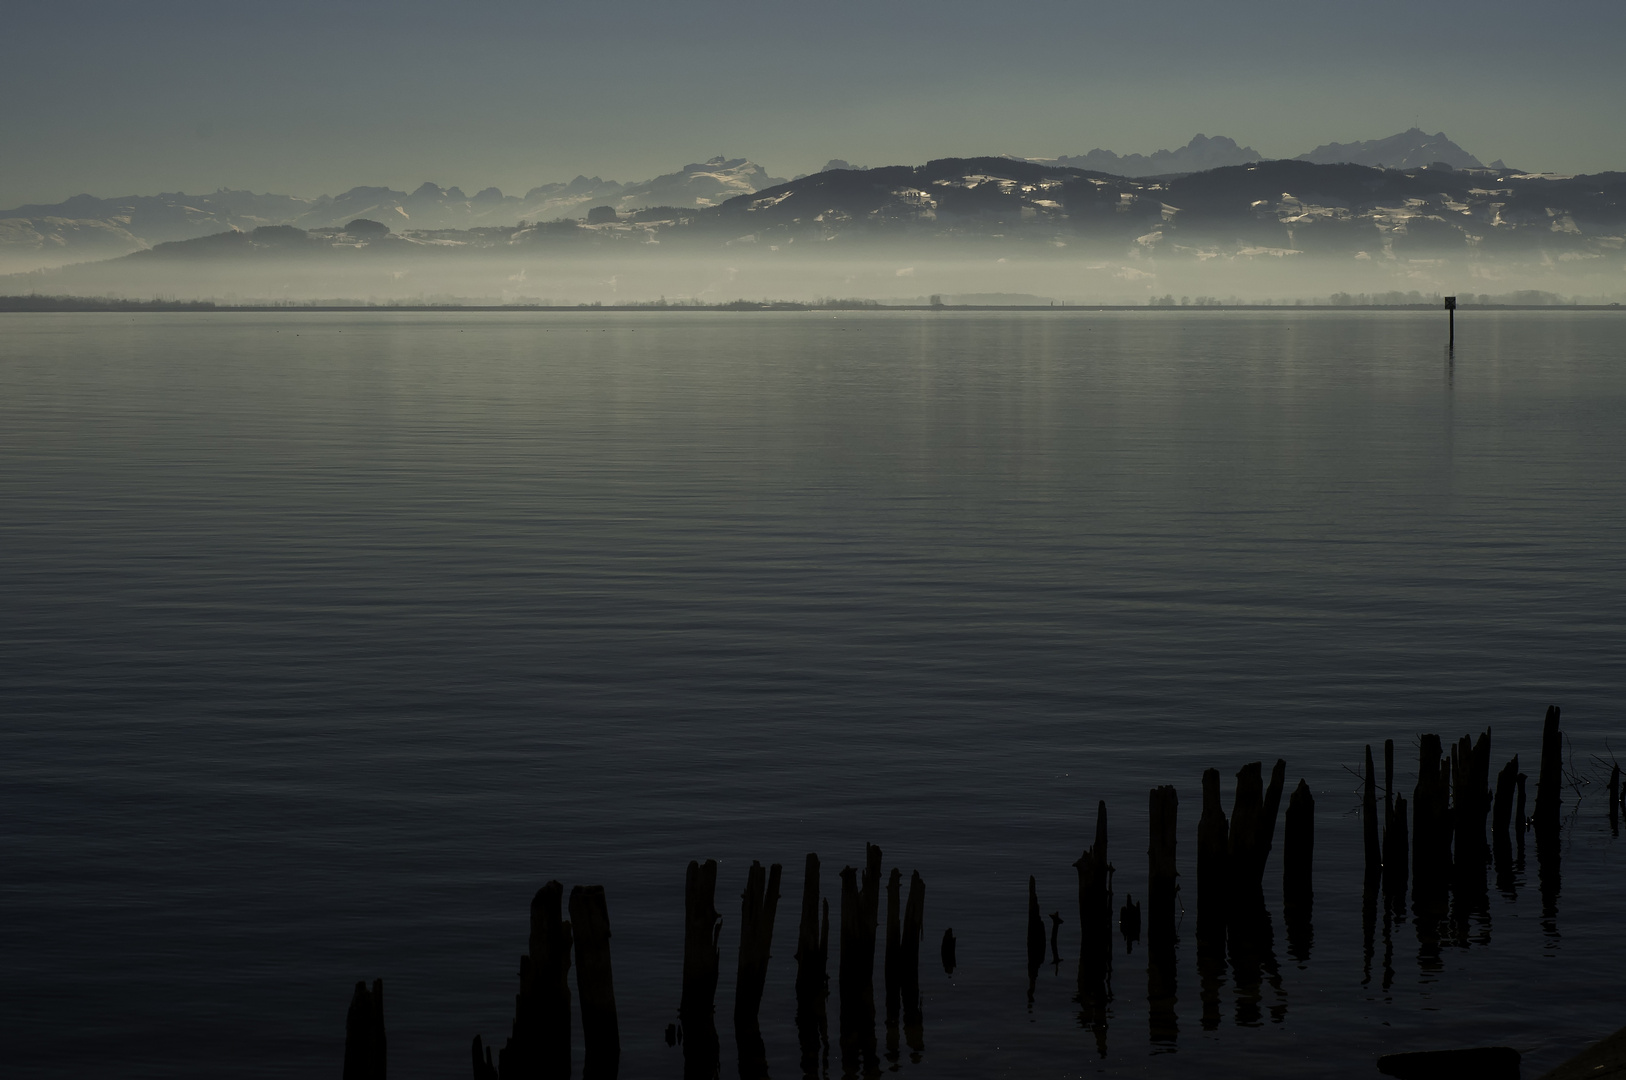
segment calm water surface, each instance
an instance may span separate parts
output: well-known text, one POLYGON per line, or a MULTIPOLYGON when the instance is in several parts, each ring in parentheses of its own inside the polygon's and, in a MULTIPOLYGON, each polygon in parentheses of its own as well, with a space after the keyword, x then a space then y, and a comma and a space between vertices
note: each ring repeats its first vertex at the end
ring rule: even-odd
POLYGON ((682 1074, 661 1033, 678 1005, 684 865, 693 857, 722 860, 722 1016, 729 1016, 740 887, 752 858, 788 867, 763 1026, 775 1076, 798 1076, 791 961, 804 852, 823 855, 827 893, 869 839, 926 880, 925 1053, 899 1070, 922 1078, 1136 1076, 1371 1075, 1377 1052, 1499 1042, 1526 1050, 1529 1076, 1624 1023, 1621 852, 1597 789, 1612 740, 1626 754, 1626 319, 1606 313, 1466 313, 1449 363, 1439 313, 5 315, 0 325, 0 1057, 17 1076, 338 1076, 350 985, 383 977, 394 1077, 466 1077, 469 1038, 507 1035, 530 894, 548 878, 607 886, 627 1078, 682 1074), (1363 744, 1397 739, 1403 792, 1415 782, 1415 735, 1494 731, 1493 769, 1516 751, 1533 778, 1546 704, 1562 704, 1573 776, 1558 909, 1544 918, 1534 871, 1434 960, 1405 921, 1363 957, 1356 778, 1363 744), (1207 1031, 1194 960, 1195 830, 1202 768, 1235 769, 1280 755, 1317 795, 1317 899, 1309 957, 1278 956, 1256 1019, 1227 981, 1207 1031), (1178 785, 1183 896, 1176 1040, 1150 1041, 1144 951, 1118 956, 1104 1058, 1073 1002, 1073 963, 1043 973, 1029 1006, 1023 958, 1027 875, 1063 917, 1063 955, 1077 957, 1076 873, 1098 798, 1109 803, 1117 894, 1144 892, 1147 789, 1178 785), (951 979, 934 960, 943 927, 956 928, 961 966, 951 979))

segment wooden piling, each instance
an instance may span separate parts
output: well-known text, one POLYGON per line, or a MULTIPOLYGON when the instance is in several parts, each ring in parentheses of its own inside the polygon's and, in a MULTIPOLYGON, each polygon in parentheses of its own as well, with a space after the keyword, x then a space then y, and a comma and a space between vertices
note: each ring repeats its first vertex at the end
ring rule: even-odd
POLYGON ((1081 957, 1078 977, 1081 994, 1091 998, 1096 996, 1111 966, 1113 915, 1111 881, 1113 870, 1108 858, 1107 813, 1105 801, 1099 801, 1093 845, 1074 864, 1079 876, 1079 903, 1081 938, 1081 957))
POLYGON ((1228 906, 1233 914, 1245 910, 1251 912, 1263 899, 1263 875, 1271 848, 1287 763, 1279 759, 1274 766, 1269 791, 1263 790, 1261 762, 1250 763, 1237 773, 1237 784, 1230 824, 1228 859, 1228 906))
POLYGON ((1394 804, 1394 812, 1391 831, 1385 839, 1384 892, 1387 908, 1397 914, 1404 912, 1408 878, 1408 805, 1405 797, 1396 797, 1394 804))
POLYGON ((899 949, 899 979, 905 1028, 911 1031, 908 1044, 915 1048, 919 1042, 919 1030, 923 1022, 921 995, 919 985, 919 954, 924 931, 924 883, 918 872, 912 872, 908 894, 905 902, 899 949))
POLYGON ((375 980, 370 990, 365 982, 356 982, 347 1017, 343 1080, 387 1080, 387 1038, 384 1024, 381 980, 375 980))
POLYGON ((471 1048, 472 1070, 473 1080, 499 1080, 500 1074, 498 1069, 493 1062, 490 1048, 484 1046, 482 1038, 478 1035, 474 1035, 471 1048))
POLYGON ((1218 941, 1223 951, 1226 902, 1229 824, 1221 804, 1220 775, 1217 769, 1204 770, 1202 778, 1203 806, 1198 828, 1198 896, 1197 933, 1200 948, 1204 941, 1218 941))
POLYGON ((1515 776, 1516 791, 1515 832, 1517 858, 1522 860, 1524 855, 1525 842, 1524 838, 1527 824, 1526 809, 1526 787, 1527 775, 1521 772, 1515 776))
POLYGON ((1532 823, 1538 831, 1558 828, 1561 808, 1562 768, 1562 738, 1560 728, 1560 710, 1558 706, 1549 706, 1544 717, 1541 756, 1535 808, 1532 823))
POLYGON ((889 874, 886 890, 887 894, 887 924, 883 962, 886 1021, 889 1025, 896 1025, 899 1021, 901 1002, 901 989, 900 972, 902 935, 901 918, 901 871, 894 867, 889 874))
POLYGON ((583 1080, 613 1080, 618 1075, 620 1052, 618 1020, 614 992, 609 942, 611 934, 604 887, 600 886, 575 886, 572 891, 569 903, 576 958, 577 988, 580 1005, 584 1047, 583 1080))
POLYGON ((1491 732, 1488 728, 1475 743, 1465 734, 1453 750, 1453 782, 1456 798, 1452 812, 1455 852, 1455 867, 1459 876, 1482 873, 1486 860, 1485 830, 1491 806, 1489 773, 1491 732))
POLYGON ((1612 831, 1618 830, 1618 826, 1621 792, 1621 772, 1618 764, 1612 764, 1611 773, 1607 788, 1609 804, 1608 815, 1612 831))
POLYGON ((1364 880, 1366 889, 1374 889, 1382 876, 1382 856, 1378 824, 1376 794, 1376 778, 1371 745, 1365 746, 1365 758, 1362 809, 1364 852, 1364 880))
MULTIPOLYGON (((688 864, 685 887, 685 929, 681 995, 679 1014, 686 1027, 701 1025, 714 1026, 714 1004, 719 975, 719 942, 722 918, 715 907, 715 891, 718 869, 717 861, 708 859, 703 863, 694 860, 688 864)), ((572 914, 575 909, 575 898, 573 893, 572 914)))
POLYGON ((795 959, 797 963, 796 993, 799 1001, 816 997, 821 998, 827 993, 828 973, 828 901, 823 902, 822 933, 820 914, 820 862, 816 853, 808 853, 805 862, 804 887, 795 959))
POLYGON ((776 862, 765 871, 759 862, 753 860, 742 899, 742 908, 734 1012, 736 1026, 756 1024, 770 960, 773 930, 780 893, 782 866, 776 862))
POLYGON ((1178 873, 1176 865, 1178 799, 1174 786, 1164 785, 1149 791, 1148 900, 1148 939, 1155 944, 1161 935, 1173 936, 1174 930, 1178 873))
POLYGON ((1028 886, 1027 951, 1027 967, 1030 980, 1034 978, 1045 959, 1045 929, 1036 888, 1036 878, 1030 875, 1028 886))
POLYGON ((1435 903, 1444 884, 1449 864, 1450 833, 1447 827, 1448 778, 1442 785, 1441 742, 1437 734, 1423 734, 1420 741, 1418 778, 1411 805, 1413 820, 1413 840, 1411 848, 1414 899, 1421 903, 1426 897, 1430 904, 1435 903))
POLYGON ((1314 798, 1306 782, 1302 778, 1289 800, 1284 829, 1283 880, 1284 908, 1309 909, 1313 899, 1314 798))

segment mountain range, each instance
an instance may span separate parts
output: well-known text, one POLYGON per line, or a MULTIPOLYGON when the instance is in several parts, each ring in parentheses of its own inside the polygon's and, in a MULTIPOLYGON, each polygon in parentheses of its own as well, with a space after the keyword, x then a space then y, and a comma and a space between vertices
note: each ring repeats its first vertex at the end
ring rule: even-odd
MULTIPOLYGON (((457 245, 486 241, 431 234, 475 230, 504 235, 504 243, 571 234, 573 228, 536 229, 534 223, 579 221, 594 207, 603 242, 623 226, 648 239, 669 231, 695 237, 736 218, 785 230, 792 210, 827 233, 884 231, 905 221, 916 234, 935 221, 985 224, 993 207, 1020 212, 1007 236, 1055 227, 1074 233, 1087 221, 1098 238, 1144 218, 1139 210, 1155 202, 1165 237, 1186 230, 1216 204, 1210 192, 1250 190, 1248 204, 1225 209, 1256 224, 1263 214, 1281 222, 1297 216, 1295 235, 1314 222, 1317 237, 1366 222, 1375 241, 1391 224, 1418 220, 1395 235, 1408 235, 1438 218, 1475 244, 1504 227, 1526 228, 1524 180, 1505 168, 1486 167, 1444 135, 1412 130, 1387 139, 1321 146, 1291 162, 1264 163, 1257 151, 1224 137, 1198 136, 1177 150, 1122 157, 1103 150, 1052 159, 978 158, 981 180, 904 166, 859 171, 836 159, 814 175, 784 182, 749 160, 714 158, 632 185, 590 176, 536 187, 517 197, 489 187, 473 195, 427 183, 410 192, 367 186, 316 199, 226 190, 199 197, 177 193, 104 199, 82 194, 58 204, 0 212, 0 270, 20 270, 115 256, 179 240, 272 226, 326 231, 331 239, 356 218, 378 221, 402 239, 457 245), (1289 165, 1325 166, 1345 160, 1380 172, 1347 185, 1290 171, 1289 165), (1265 213, 1252 205, 1287 206, 1295 199, 1307 208, 1295 214, 1265 213), (1098 203, 1107 192, 1117 201, 1104 219, 1098 203), (827 207, 808 204, 838 190, 842 197, 827 207), (1186 207, 1169 197, 1190 191, 1196 202, 1186 207), (965 206, 985 208, 967 218, 965 206)), ((1561 220, 1590 221, 1562 206, 1542 220, 1544 229, 1561 220)), ((1271 226, 1268 246, 1289 249, 1298 241, 1271 226)), ((1549 204, 1558 180, 1536 180, 1549 204)))

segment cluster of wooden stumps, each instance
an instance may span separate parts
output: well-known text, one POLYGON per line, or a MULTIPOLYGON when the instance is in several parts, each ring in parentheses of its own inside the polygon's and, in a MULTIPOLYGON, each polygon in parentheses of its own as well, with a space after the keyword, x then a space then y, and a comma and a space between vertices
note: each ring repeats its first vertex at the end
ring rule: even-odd
MULTIPOLYGON (((1536 835, 1545 918, 1556 917, 1563 766, 1558 707, 1546 713, 1534 814, 1526 818, 1526 778, 1515 755, 1491 780, 1491 732, 1460 740, 1446 753, 1437 734, 1420 736, 1418 778, 1410 800, 1395 794, 1393 740, 1384 743, 1381 804, 1373 749, 1366 747, 1361 799, 1367 959, 1380 900, 1386 928, 1410 909, 1422 941, 1450 914, 1476 911, 1487 899, 1487 870, 1494 866, 1500 887, 1508 887, 1523 865, 1527 819, 1536 835)), ((610 960, 608 911, 602 886, 576 886, 563 920, 563 885, 552 880, 534 895, 511 1035, 497 1054, 476 1035, 471 1046, 474 1080, 564 1080, 572 1075, 572 994, 568 975, 575 955, 583 1041, 583 1078, 616 1078, 621 1044, 610 960)), ((1259 1020, 1264 979, 1279 987, 1264 878, 1281 806, 1287 763, 1278 759, 1266 784, 1261 761, 1237 772, 1231 814, 1224 813, 1219 770, 1205 770, 1197 835, 1196 943, 1204 1030, 1219 1027, 1219 988, 1230 971, 1241 1024, 1259 1020)), ((1178 799, 1174 786, 1150 791, 1146 917, 1132 897, 1115 913, 1129 950, 1145 935, 1151 1036, 1155 1043, 1175 1039, 1178 799)), ((882 851, 867 844, 864 865, 841 870, 837 981, 841 1062, 846 1073, 878 1068, 874 974, 882 882, 882 851)), ((716 909, 717 862, 690 862, 685 883, 684 952, 678 1022, 667 1027, 667 1042, 683 1048, 685 1076, 712 1080, 721 1070, 715 1011, 722 915, 716 909)), ((1113 866, 1108 857, 1107 806, 1098 803, 1093 841, 1076 862, 1081 943, 1076 984, 1082 1018, 1104 1055, 1114 947, 1113 866)), ((741 1077, 768 1075, 758 1018, 768 972, 783 867, 752 862, 742 895, 733 1019, 741 1077)), ((883 975, 888 1059, 898 1061, 900 1031, 915 1060, 924 1048, 919 956, 924 930, 924 883, 914 872, 905 897, 900 869, 887 877, 883 975)), ((807 854, 796 951, 797 1024, 804 1076, 828 1071, 830 1047, 826 1002, 829 995, 830 903, 821 893, 819 857, 807 854)), ((1316 802, 1302 779, 1288 798, 1282 842, 1282 907, 1290 956, 1309 957, 1316 802)), ((385 1080, 382 983, 356 984, 347 1025, 344 1080, 385 1080)), ((1046 929, 1036 879, 1029 878, 1027 938, 1029 1001, 1046 954, 1046 929)), ((1610 825, 1617 830, 1624 796, 1616 765, 1608 781, 1610 825)), ((1059 968, 1060 912, 1051 912, 1049 958, 1059 968)), ((949 929, 941 942, 945 971, 955 970, 955 938, 949 929)))
POLYGON ((603 886, 575 886, 569 900, 570 921, 563 920, 563 885, 551 880, 533 896, 530 909, 529 953, 520 957, 520 982, 511 1034, 495 1058, 478 1035, 473 1040, 471 1055, 475 1080, 495 1080, 500 1076, 567 1080, 571 1076, 572 996, 568 977, 574 951, 582 1028, 584 1078, 615 1078, 619 1072, 620 1040, 609 945, 610 925, 603 886))
MULTIPOLYGON (((495 1053, 476 1035, 471 1049, 474 1080, 564 1080, 571 1075, 571 993, 568 977, 574 945, 582 1019, 584 1080, 615 1078, 619 1069, 620 1045, 608 944, 609 925, 603 887, 575 887, 570 900, 570 921, 561 920, 562 884, 549 881, 532 901, 530 952, 520 959, 520 985, 512 1031, 504 1047, 495 1053)), ((867 844, 865 866, 841 870, 838 970, 840 1047, 845 1070, 878 1068, 874 974, 882 884, 882 851, 867 844)), ((667 1028, 668 1045, 682 1046, 685 1076, 710 1079, 720 1074, 720 1043, 715 1016, 723 916, 716 910, 717 862, 690 862, 685 883, 684 951, 678 1021, 667 1028)), ((783 867, 751 863, 742 897, 733 1025, 741 1077, 767 1076, 767 1060, 758 1017, 766 983, 783 867)), ((901 871, 893 868, 886 885, 886 930, 883 965, 888 1057, 897 1060, 899 1029, 914 1056, 923 1050, 919 957, 924 921, 924 882, 913 872, 905 899, 901 871)), ((821 896, 819 857, 810 853, 806 861, 796 960, 797 1021, 805 1073, 828 1068, 829 1043, 827 1013, 830 919, 829 901, 821 896)))
MULTIPOLYGON (((1427 963, 1445 939, 1468 941, 1470 923, 1489 911, 1489 875, 1494 872, 1497 887, 1510 894, 1525 864, 1526 832, 1534 831, 1544 920, 1551 930, 1560 887, 1559 840, 1564 773, 1560 710, 1555 705, 1545 712, 1534 813, 1526 815, 1526 779, 1516 754, 1492 777, 1492 734, 1488 728, 1475 739, 1465 736, 1446 750, 1439 735, 1425 734, 1419 740, 1418 777, 1410 801, 1394 792, 1394 742, 1384 744, 1381 796, 1371 746, 1366 751, 1362 804, 1364 863, 1363 919, 1368 968, 1373 954, 1375 929, 1381 912, 1386 942, 1390 926, 1411 916, 1427 963)), ((1618 765, 1613 767, 1609 783, 1609 820, 1618 831, 1621 794, 1618 765)), ((1386 983, 1391 968, 1385 961, 1386 983)))

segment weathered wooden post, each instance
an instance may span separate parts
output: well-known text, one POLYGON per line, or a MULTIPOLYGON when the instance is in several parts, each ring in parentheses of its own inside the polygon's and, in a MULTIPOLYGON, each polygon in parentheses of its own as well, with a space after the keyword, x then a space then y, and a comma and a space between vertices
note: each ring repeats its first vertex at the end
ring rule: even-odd
POLYGON ((1539 834, 1544 829, 1558 829, 1560 816, 1562 777, 1562 738, 1560 728, 1560 709, 1556 706, 1549 706, 1544 719, 1540 767, 1533 824, 1539 834))
POLYGON ((1365 748, 1365 764, 1362 806, 1364 853, 1364 882, 1366 890, 1375 890, 1381 877, 1382 859, 1376 807, 1376 781, 1373 756, 1369 743, 1365 748))
POLYGON ((493 1062, 490 1048, 483 1045, 483 1039, 478 1035, 474 1035, 471 1050, 473 1080, 499 1080, 500 1074, 497 1067, 493 1062))
POLYGON ((889 1026, 896 1026, 900 1017, 902 991, 900 975, 902 935, 901 918, 902 897, 901 871, 894 867, 889 875, 887 885, 887 926, 883 962, 886 1021, 889 1026))
POLYGON ((1283 885, 1284 907, 1308 910, 1313 900, 1314 799, 1306 781, 1302 779, 1290 798, 1285 822, 1283 868, 1283 885))
POLYGON ((919 983, 919 953, 924 931, 924 882, 916 870, 911 875, 910 886, 905 904, 900 938, 899 977, 907 1044, 917 1051, 922 1050, 923 1026, 922 1004, 919 983))
MULTIPOLYGON (((718 1053, 714 1006, 719 974, 719 941, 721 929, 721 917, 715 906, 715 891, 718 869, 717 861, 708 859, 703 863, 692 860, 688 865, 685 884, 685 925, 681 996, 679 1014, 685 1033, 684 1050, 685 1060, 691 1068, 702 1072, 712 1066, 718 1053)), ((573 894, 572 914, 576 908, 573 894)))
POLYGON ((1611 773, 1608 785, 1609 810, 1608 815, 1612 833, 1618 832, 1621 779, 1621 772, 1618 764, 1612 764, 1611 773))
POLYGON ((569 905, 576 957, 577 987, 581 1013, 584 1049, 583 1080, 614 1080, 618 1074, 620 1053, 618 1020, 614 992, 609 941, 611 934, 604 888, 600 886, 577 886, 572 889, 569 905))
POLYGON ((363 981, 356 982, 347 1017, 343 1080, 387 1080, 387 1038, 384 1024, 381 980, 375 980, 370 991, 363 981))
POLYGON ((1395 802, 1392 826, 1385 842, 1384 891, 1387 909, 1396 914, 1404 913, 1407 888, 1408 868, 1408 847, 1407 800, 1403 797, 1397 797, 1395 802))
POLYGON ((1027 953, 1027 967, 1030 984, 1030 989, 1045 958, 1045 930, 1036 888, 1036 878, 1030 875, 1028 886, 1027 953))
POLYGON ((1079 876, 1079 903, 1081 938, 1081 951, 1078 979, 1081 998, 1093 1002, 1104 993, 1105 979, 1111 967, 1112 939, 1112 902, 1111 879, 1113 869, 1108 859, 1107 814, 1105 801, 1099 801, 1094 843, 1074 864, 1079 876))
POLYGON ((1174 930, 1178 873, 1176 866, 1178 799, 1174 786, 1165 785, 1151 790, 1149 794, 1149 814, 1150 830, 1148 850, 1148 941, 1155 944, 1161 935, 1173 936, 1174 930))
POLYGON ((1453 296, 1448 296, 1443 298, 1444 302, 1444 307, 1448 314, 1448 323, 1449 327, 1448 334, 1448 347, 1454 350, 1454 315, 1457 304, 1457 297, 1453 296))
POLYGON ((1433 905, 1437 900, 1449 862, 1450 833, 1446 827, 1448 818, 1445 806, 1448 780, 1442 785, 1441 742, 1438 735, 1425 734, 1421 736, 1419 755, 1419 775, 1412 802, 1413 827, 1412 866, 1414 902, 1433 905))
POLYGON ((1215 943, 1222 954, 1225 932, 1229 825, 1221 804, 1220 775, 1217 769, 1210 768, 1204 771, 1202 778, 1203 806, 1198 829, 1198 898, 1197 933, 1200 950, 1208 943, 1215 943))
POLYGON ((743 896, 734 1012, 735 1026, 756 1025, 771 953, 771 943, 777 907, 780 896, 781 864, 774 863, 766 872, 759 862, 753 861, 743 896))
POLYGON ((797 969, 796 991, 799 1002, 818 998, 821 1002, 827 991, 829 901, 823 901, 822 923, 820 915, 820 862, 816 853, 809 853, 806 857, 803 895, 796 953, 797 969))

